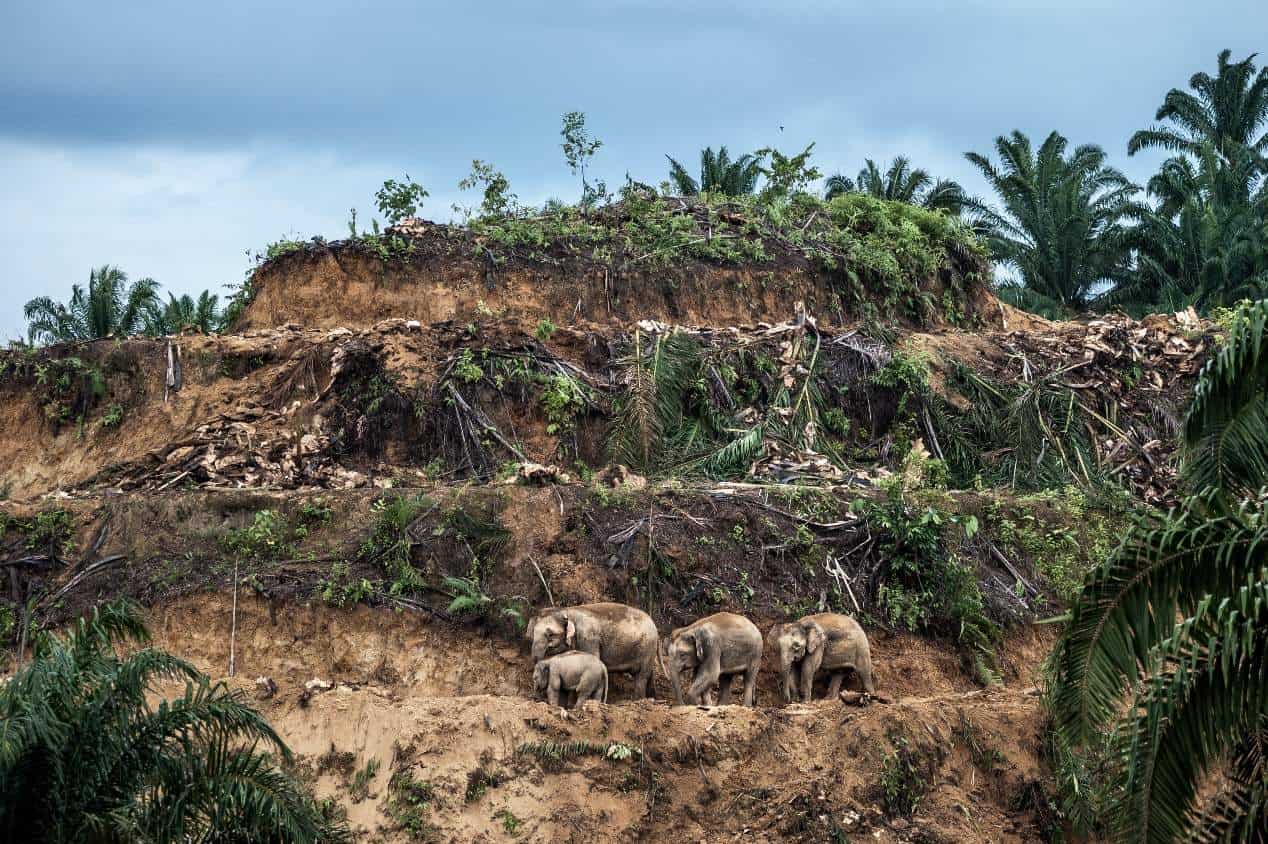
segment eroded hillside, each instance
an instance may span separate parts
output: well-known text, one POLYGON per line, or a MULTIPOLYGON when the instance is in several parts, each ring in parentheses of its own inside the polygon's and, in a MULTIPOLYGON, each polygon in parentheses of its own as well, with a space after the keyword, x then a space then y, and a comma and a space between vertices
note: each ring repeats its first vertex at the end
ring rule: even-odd
POLYGON ((982 255, 937 216, 893 220, 844 202, 773 223, 731 209, 659 202, 652 207, 465 228, 410 223, 377 236, 288 246, 264 263, 250 280, 234 335, 112 340, 5 352, 0 357, 0 482, 6 494, 0 548, 8 580, 0 627, 17 656, 31 629, 59 627, 98 601, 127 596, 147 606, 157 642, 252 696, 299 755, 297 770, 368 838, 393 841, 606 840, 693 842, 720 834, 739 840, 1049 841, 1061 824, 1039 695, 1039 666, 1054 633, 1032 623, 1057 614, 1085 571, 1117 541, 1134 507, 1167 503, 1174 494, 1176 424, 1185 394, 1213 343, 1211 326, 1187 315, 1048 323, 1001 306, 985 287, 982 255), (668 679, 658 675, 656 702, 630 700, 628 678, 616 676, 610 701, 565 714, 531 698, 522 622, 540 607, 602 600, 645 607, 662 632, 723 608, 749 616, 761 627, 826 608, 858 616, 871 637, 882 700, 781 705, 770 668, 761 674, 757 708, 668 706, 668 679))

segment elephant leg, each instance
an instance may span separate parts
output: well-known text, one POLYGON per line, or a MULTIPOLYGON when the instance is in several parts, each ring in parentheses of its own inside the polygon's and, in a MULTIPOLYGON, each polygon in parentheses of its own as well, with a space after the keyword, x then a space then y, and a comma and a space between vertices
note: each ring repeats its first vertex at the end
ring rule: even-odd
POLYGON ((654 696, 652 683, 653 675, 652 665, 650 661, 641 667, 635 678, 633 694, 636 698, 641 695, 649 698, 654 696))
POLYGON ((716 672, 705 669, 697 672, 688 690, 688 703, 698 704, 710 692, 711 688, 718 680, 718 676, 716 672))
POLYGON ((561 705, 561 685, 558 676, 552 672, 547 691, 547 701, 551 707, 557 707, 561 705))
POLYGON ((839 671, 831 674, 830 688, 828 692, 827 699, 832 700, 836 699, 844 680, 845 672, 839 671))
POLYGON ((730 701, 734 676, 727 674, 719 677, 719 694, 718 705, 728 705, 730 701))
POLYGON ((751 707, 755 707, 756 688, 760 661, 749 666, 744 675, 744 684, 743 701, 744 705, 751 707))
POLYGON ((856 669, 862 688, 866 693, 874 695, 875 689, 871 666, 862 666, 856 669))

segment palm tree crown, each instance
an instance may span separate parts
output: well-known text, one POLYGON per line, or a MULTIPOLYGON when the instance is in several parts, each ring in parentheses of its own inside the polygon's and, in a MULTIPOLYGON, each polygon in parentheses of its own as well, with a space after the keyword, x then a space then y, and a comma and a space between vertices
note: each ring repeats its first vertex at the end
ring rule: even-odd
POLYGON ((1253 54, 1241 62, 1230 63, 1231 50, 1224 50, 1219 54, 1217 75, 1213 78, 1205 72, 1195 73, 1188 82, 1193 94, 1174 88, 1170 90, 1155 115, 1155 119, 1172 125, 1159 125, 1134 133, 1128 144, 1129 155, 1146 148, 1156 147, 1194 156, 1200 155, 1203 145, 1212 144, 1219 155, 1226 157, 1245 147, 1261 155, 1268 154, 1268 132, 1258 134, 1268 114, 1268 67, 1256 70, 1253 54))
POLYGON ((124 336, 135 333, 142 327, 146 311, 157 302, 158 283, 146 277, 128 285, 126 274, 116 267, 104 265, 91 271, 87 290, 76 284, 72 288, 72 296, 67 304, 58 303, 48 297, 38 297, 27 302, 24 311, 28 324, 28 333, 32 342, 53 342, 91 340, 112 336, 124 336))
POLYGON ((1220 53, 1216 77, 1200 72, 1190 79, 1191 93, 1172 88, 1157 112, 1157 119, 1166 123, 1135 133, 1128 144, 1129 153, 1152 147, 1177 152, 1148 183, 1148 190, 1157 205, 1144 216, 1135 238, 1140 273, 1114 297, 1118 302, 1158 306, 1193 305, 1204 308, 1262 296, 1268 289, 1268 133, 1268 68, 1256 70, 1252 56, 1232 64, 1228 50, 1220 53))
POLYGON ((219 329, 222 319, 218 306, 219 297, 204 290, 196 300, 187 293, 178 298, 169 292, 169 301, 161 306, 156 302, 146 310, 145 319, 147 333, 158 336, 174 334, 186 329, 191 328, 206 334, 212 333, 219 329))
POLYGON ((304 842, 348 840, 346 828, 325 821, 314 802, 260 746, 286 760, 290 752, 263 718, 222 684, 212 684, 191 665, 157 649, 142 648, 121 659, 114 651, 117 645, 143 643, 148 638, 135 607, 121 603, 103 606, 78 623, 67 638, 41 636, 32 658, 0 691, 0 837, 10 841, 82 842, 278 841, 304 842), (150 701, 157 681, 185 681, 184 695, 154 705, 150 701))
POLYGON ((873 160, 868 158, 854 181, 840 174, 828 177, 825 186, 825 198, 830 199, 845 193, 862 193, 883 199, 917 205, 933 210, 944 210, 957 215, 965 203, 965 195, 960 185, 952 180, 934 180, 925 169, 911 167, 910 159, 899 155, 883 173, 873 160))
POLYGON ((1126 222, 1143 212, 1133 198, 1137 188, 1120 171, 1107 165, 1104 150, 1094 145, 1080 145, 1067 154, 1068 140, 1054 130, 1036 151, 1026 135, 1016 130, 1009 137, 997 137, 995 146, 1001 162, 997 165, 984 155, 968 152, 965 157, 983 173, 1003 204, 997 209, 978 200, 966 200, 966 207, 986 234, 995 258, 1016 270, 1023 287, 1064 307, 1083 308, 1099 293, 1123 279, 1128 269, 1129 243, 1126 222))
POLYGON ((754 193, 761 174, 762 157, 747 153, 732 161, 726 146, 722 145, 715 154, 711 147, 701 150, 700 181, 692 177, 680 163, 670 156, 666 156, 670 163, 670 179, 676 191, 683 196, 693 196, 703 193, 712 193, 730 196, 746 196, 754 193))

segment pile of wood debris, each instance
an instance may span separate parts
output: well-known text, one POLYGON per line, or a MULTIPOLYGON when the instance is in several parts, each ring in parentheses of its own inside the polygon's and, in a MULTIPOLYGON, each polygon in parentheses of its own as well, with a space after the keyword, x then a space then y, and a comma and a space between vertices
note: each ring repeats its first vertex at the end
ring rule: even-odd
POLYGON ((1089 420, 1087 424, 1097 463, 1151 504, 1164 504, 1175 500, 1178 433, 1191 385, 1216 342, 1215 326, 1200 319, 1192 308, 1172 315, 1151 315, 1139 321, 1123 314, 1111 314, 1084 321, 1052 324, 1049 331, 1012 331, 993 336, 1004 356, 993 377, 1007 382, 1046 383, 1071 390, 1089 420))
POLYGON ((342 467, 330 457, 330 439, 323 433, 285 434, 287 413, 245 403, 199 426, 189 436, 147 455, 146 459, 112 469, 85 486, 107 485, 122 491, 142 490, 157 491, 189 485, 208 488, 345 489, 368 486, 371 482, 365 474, 342 467))

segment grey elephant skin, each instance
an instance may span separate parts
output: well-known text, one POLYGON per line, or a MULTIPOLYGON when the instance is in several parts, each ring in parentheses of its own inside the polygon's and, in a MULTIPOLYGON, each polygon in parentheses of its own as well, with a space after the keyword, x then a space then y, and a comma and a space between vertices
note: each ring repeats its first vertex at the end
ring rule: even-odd
POLYGON ((578 651, 569 651, 540 661, 534 667, 533 682, 535 691, 540 695, 544 693, 549 704, 556 707, 562 704, 570 709, 588 700, 606 702, 608 690, 608 672, 602 661, 595 655, 578 651))
POLYGON ((857 673, 864 692, 875 694, 870 646, 865 633, 855 619, 847 615, 832 613, 820 613, 806 616, 795 622, 774 625, 768 634, 767 643, 778 658, 781 692, 785 703, 796 700, 811 701, 815 675, 822 670, 830 673, 831 681, 828 698, 835 699, 847 673, 852 670, 857 673))
POLYGON ((654 671, 658 642, 658 631, 651 617, 640 609, 617 603, 595 603, 570 607, 545 609, 530 621, 525 636, 531 643, 531 654, 535 663, 552 655, 571 650, 596 655, 610 672, 629 673, 635 677, 634 696, 652 697, 654 671))
POLYGON ((719 703, 723 705, 729 703, 733 678, 738 674, 744 677, 743 703, 748 706, 755 706, 756 684, 763 651, 763 641, 760 631, 748 618, 732 613, 722 612, 698 620, 690 625, 674 630, 666 640, 666 670, 673 685, 678 705, 708 702, 713 685, 720 684, 719 703), (693 680, 683 696, 681 671, 693 669, 693 680))

